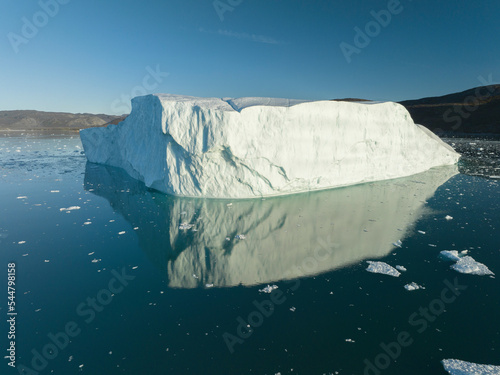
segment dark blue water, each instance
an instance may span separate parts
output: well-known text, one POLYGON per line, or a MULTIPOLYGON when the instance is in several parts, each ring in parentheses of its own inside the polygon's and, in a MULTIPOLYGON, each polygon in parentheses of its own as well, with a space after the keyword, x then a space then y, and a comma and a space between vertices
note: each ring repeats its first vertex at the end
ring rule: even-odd
POLYGON ((466 156, 457 168, 441 168, 407 178, 280 198, 235 201, 172 198, 148 189, 117 169, 87 163, 77 136, 0 137, 0 277, 5 288, 1 302, 0 345, 6 354, 9 347, 7 316, 8 263, 16 263, 15 370, 5 358, 0 373, 86 374, 445 374, 439 361, 450 357, 478 363, 500 364, 500 286, 495 276, 465 275, 450 269, 451 263, 437 258, 440 250, 463 250, 497 275, 500 271, 500 229, 499 142, 452 140, 466 156), (366 272, 367 260, 378 260, 407 268, 398 278, 366 272), (403 286, 413 281, 426 288, 409 292, 403 286), (272 293, 258 292, 268 285, 277 287, 272 293))

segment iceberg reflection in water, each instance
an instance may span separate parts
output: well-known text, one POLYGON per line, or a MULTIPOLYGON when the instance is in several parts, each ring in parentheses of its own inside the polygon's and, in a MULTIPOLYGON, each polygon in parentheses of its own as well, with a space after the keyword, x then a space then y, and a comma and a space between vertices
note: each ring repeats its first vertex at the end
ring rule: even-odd
POLYGON ((457 166, 441 167, 408 177, 322 191, 273 198, 244 200, 220 200, 193 198, 178 198, 154 192, 119 168, 87 163, 85 175, 85 189, 108 200, 114 210, 122 215, 136 230, 140 247, 168 279, 169 286, 176 288, 197 288, 212 284, 216 287, 228 287, 240 285, 253 285, 319 274, 367 259, 383 257, 394 249, 396 241, 404 238, 407 232, 426 211, 425 201, 434 196, 436 189, 457 173, 457 166))

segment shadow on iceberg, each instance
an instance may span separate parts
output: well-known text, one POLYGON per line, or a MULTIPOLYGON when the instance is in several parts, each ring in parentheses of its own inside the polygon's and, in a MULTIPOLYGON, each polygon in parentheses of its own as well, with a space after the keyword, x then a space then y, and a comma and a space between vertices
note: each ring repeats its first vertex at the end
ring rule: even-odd
POLYGON ((435 194, 435 190, 458 172, 456 166, 442 167, 408 177, 322 191, 266 199, 232 200, 219 200, 196 198, 180 198, 164 195, 148 188, 141 182, 132 178, 122 169, 87 162, 85 176, 85 189, 108 200, 113 209, 124 217, 136 230, 140 247, 167 278, 170 287, 183 288, 204 287, 207 283, 219 287, 259 284, 319 274, 355 263, 367 258, 371 259, 386 256, 394 247, 393 242, 404 238, 405 234, 426 211, 425 202, 435 194))

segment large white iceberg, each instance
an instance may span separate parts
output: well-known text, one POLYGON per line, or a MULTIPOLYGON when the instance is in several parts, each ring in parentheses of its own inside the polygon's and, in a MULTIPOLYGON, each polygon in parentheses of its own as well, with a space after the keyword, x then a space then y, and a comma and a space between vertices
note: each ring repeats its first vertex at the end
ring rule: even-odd
POLYGON ((124 168, 132 177, 142 180, 147 186, 172 195, 194 197, 231 198, 246 198, 286 194, 349 185, 412 175, 437 166, 455 164, 460 156, 430 131, 414 123, 404 107, 392 102, 366 104, 332 101, 317 101, 311 102, 283 99, 257 98, 223 99, 157 94, 133 98, 131 113, 124 122, 104 128, 91 128, 79 131, 88 161, 124 168))

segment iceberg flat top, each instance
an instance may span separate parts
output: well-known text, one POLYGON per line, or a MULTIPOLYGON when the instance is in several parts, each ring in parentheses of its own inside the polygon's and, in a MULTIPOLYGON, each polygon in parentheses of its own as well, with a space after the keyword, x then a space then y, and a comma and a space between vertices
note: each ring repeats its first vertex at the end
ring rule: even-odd
POLYGON ((280 98, 254 97, 230 98, 219 98, 215 97, 207 98, 203 98, 190 96, 169 94, 155 94, 162 102, 174 102, 188 104, 205 109, 227 111, 235 111, 240 112, 247 107, 260 106, 289 107, 302 103, 315 102, 311 100, 290 99, 280 98))
POLYGON ((271 98, 203 98, 166 94, 157 94, 133 98, 132 112, 122 123, 104 128, 91 128, 79 131, 88 161, 124 168, 132 177, 142 180, 147 186, 172 195, 191 197, 230 198, 248 198, 289 194, 407 176, 425 171, 433 167, 455 164, 460 156, 430 131, 413 123, 410 115, 404 107, 396 103, 363 103, 332 101, 311 101, 271 98))

